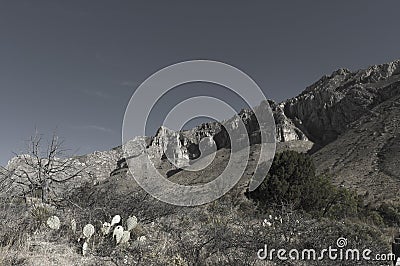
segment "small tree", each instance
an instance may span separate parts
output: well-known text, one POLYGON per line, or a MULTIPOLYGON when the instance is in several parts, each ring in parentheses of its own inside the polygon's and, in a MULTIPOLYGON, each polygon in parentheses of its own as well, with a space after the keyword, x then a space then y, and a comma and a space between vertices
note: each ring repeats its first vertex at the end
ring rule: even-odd
POLYGON ((296 209, 301 209, 319 216, 324 216, 343 217, 357 214, 358 198, 356 193, 343 187, 337 187, 333 185, 328 177, 316 175, 315 167, 312 158, 308 155, 292 151, 286 151, 276 154, 270 169, 262 184, 254 191, 249 193, 249 197, 258 201, 264 205, 285 204, 290 204, 296 209))
POLYGON ((252 197, 266 203, 277 203, 275 204, 288 203, 293 204, 294 208, 304 207, 304 201, 308 200, 314 186, 313 181, 315 181, 315 167, 310 157, 306 155, 292 151, 285 151, 276 155, 266 178, 259 188, 249 195, 252 197))
POLYGON ((12 178, 13 182, 21 187, 24 196, 40 197, 43 203, 48 203, 54 199, 57 195, 55 187, 65 183, 77 177, 81 177, 86 168, 75 160, 67 157, 66 151, 63 147, 63 143, 55 133, 44 149, 42 143, 42 136, 36 132, 28 141, 26 153, 17 155, 18 164, 11 169, 7 169, 8 175, 12 178))

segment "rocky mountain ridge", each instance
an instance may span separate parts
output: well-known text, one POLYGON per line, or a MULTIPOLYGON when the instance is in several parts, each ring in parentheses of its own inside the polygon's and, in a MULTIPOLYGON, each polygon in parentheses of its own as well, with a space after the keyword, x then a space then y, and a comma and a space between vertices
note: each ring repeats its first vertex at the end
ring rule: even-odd
MULTIPOLYGON (((295 149, 302 152, 309 152, 316 162, 318 172, 331 175, 335 182, 355 189, 361 193, 369 192, 372 200, 398 200, 397 193, 400 189, 400 175, 395 166, 399 163, 400 153, 398 146, 399 133, 398 129, 400 98, 400 59, 386 64, 377 65, 353 72, 346 69, 340 69, 322 78, 310 86, 298 96, 280 103, 268 101, 274 116, 276 127, 277 152, 283 149, 295 149)), ((164 128, 158 131, 155 137, 149 139, 149 146, 163 154, 165 144, 171 136, 179 141, 176 156, 182 156, 186 159, 192 159, 198 155, 198 145, 203 138, 213 138, 219 148, 229 147, 229 138, 219 123, 214 122, 203 124, 191 130, 174 132, 164 128)), ((239 115, 246 125, 252 145, 259 143, 257 123, 251 110, 243 110, 239 115)))
POLYGON ((282 103, 285 115, 294 121, 297 126, 313 141, 323 146, 324 145, 334 140, 348 129, 348 125, 369 112, 374 107, 392 97, 399 94, 400 90, 400 59, 386 64, 372 66, 366 69, 359 70, 355 72, 351 72, 347 69, 340 69, 334 72, 329 76, 325 76, 310 86, 298 96, 288 100, 282 103))
MULTIPOLYGON (((352 73, 349 69, 341 69, 334 71, 330 76, 325 76, 310 86, 298 96, 280 103, 268 101, 275 120, 276 134, 276 140, 279 146, 291 146, 286 143, 291 143, 295 146, 299 141, 305 143, 306 151, 313 145, 309 140, 315 143, 314 151, 337 139, 339 135, 345 133, 348 129, 350 124, 356 121, 361 117, 371 112, 372 108, 400 93, 400 60, 385 64, 372 66, 352 73)), ((223 148, 229 148, 229 136, 219 122, 212 122, 202 124, 190 130, 176 132, 163 127, 159 129, 155 136, 150 138, 148 148, 160 158, 171 147, 174 158, 184 161, 196 158, 200 155, 199 144, 204 138, 213 139, 218 149, 223 148), (170 145, 173 141, 174 145, 170 145)), ((258 123, 252 110, 243 110, 238 114, 246 126, 251 144, 260 144, 258 123)), ((235 123, 234 118, 225 122, 225 126, 235 123)), ((256 108, 267 108, 262 104, 256 108)))

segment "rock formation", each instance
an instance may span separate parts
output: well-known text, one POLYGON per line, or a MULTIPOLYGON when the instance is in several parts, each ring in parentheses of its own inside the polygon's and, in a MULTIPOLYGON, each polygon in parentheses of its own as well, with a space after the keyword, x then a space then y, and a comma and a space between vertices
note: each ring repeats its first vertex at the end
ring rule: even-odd
MULTIPOLYGON (((159 128, 155 136, 150 139, 150 143, 147 148, 147 152, 151 158, 168 158, 175 162, 178 167, 187 165, 190 160, 196 159, 205 152, 206 154, 222 148, 229 148, 231 144, 229 135, 226 129, 233 128, 238 123, 237 119, 242 119, 247 131, 248 136, 242 136, 243 138, 248 137, 251 144, 259 144, 261 140, 259 126, 255 115, 252 110, 244 109, 236 117, 220 122, 214 122, 204 123, 192 129, 177 132, 169 129, 163 126, 159 128), (202 151, 199 150, 202 145, 202 151)), ((296 127, 294 122, 285 115, 282 104, 278 104, 272 101, 268 101, 273 113, 276 125, 276 141, 280 142, 299 141, 297 140, 308 141, 307 137, 300 129, 296 127)), ((255 110, 267 109, 266 103, 261 103, 255 110)))
POLYGON ((329 76, 325 76, 309 87, 297 97, 288 100, 282 103, 286 116, 293 120, 298 127, 313 141, 319 144, 324 145, 334 140, 348 129, 349 124, 355 121, 372 110, 372 108, 392 97, 399 94, 400 90, 400 61, 395 61, 390 63, 373 66, 353 73, 346 69, 340 69, 334 72, 329 76))

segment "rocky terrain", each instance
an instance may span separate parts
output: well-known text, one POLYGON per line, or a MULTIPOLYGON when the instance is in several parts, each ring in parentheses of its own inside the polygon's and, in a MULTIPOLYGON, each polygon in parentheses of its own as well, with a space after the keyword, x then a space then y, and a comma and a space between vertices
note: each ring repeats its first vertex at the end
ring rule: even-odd
POLYGON ((355 121, 372 110, 376 106, 385 101, 399 94, 400 61, 395 61, 387 64, 373 66, 362 70, 351 72, 347 69, 340 69, 334 72, 329 76, 325 76, 309 87, 298 96, 284 102, 284 109, 285 113, 289 118, 293 119, 312 141, 322 145, 326 144, 334 140, 341 134, 347 131, 349 124, 355 121))

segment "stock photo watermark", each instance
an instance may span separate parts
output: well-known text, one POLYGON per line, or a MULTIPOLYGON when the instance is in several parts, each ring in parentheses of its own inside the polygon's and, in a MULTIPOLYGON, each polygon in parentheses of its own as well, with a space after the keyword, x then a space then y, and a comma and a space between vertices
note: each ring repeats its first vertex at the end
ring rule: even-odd
MULTIPOLYGON (((392 263, 397 259, 394 253, 378 253, 374 254, 372 250, 367 248, 362 250, 355 248, 349 248, 347 239, 343 237, 337 238, 336 245, 330 245, 323 249, 290 249, 270 247, 265 243, 264 247, 258 250, 257 255, 258 259, 262 260, 277 261, 320 261, 324 260, 337 261, 372 261, 392 263)), ((397 261, 396 265, 400 264, 400 257, 397 261)), ((385 265, 391 265, 390 263, 385 265)))

